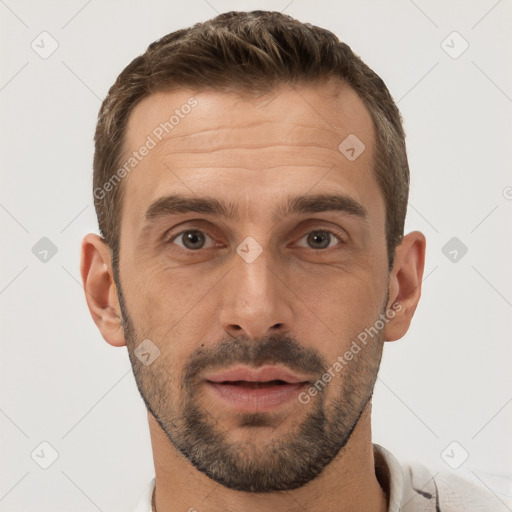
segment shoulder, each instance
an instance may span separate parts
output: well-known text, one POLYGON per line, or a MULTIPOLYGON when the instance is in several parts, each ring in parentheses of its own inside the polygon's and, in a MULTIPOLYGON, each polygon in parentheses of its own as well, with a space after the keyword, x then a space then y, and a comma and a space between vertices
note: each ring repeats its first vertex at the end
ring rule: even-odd
POLYGON ((500 477, 484 474, 479 471, 470 471, 466 473, 428 468, 422 464, 402 464, 388 451, 381 446, 374 444, 374 451, 376 475, 389 497, 389 512, 512 512, 512 478, 508 477, 500 477))
MULTIPOLYGON (((430 508, 419 508, 412 506, 407 509, 407 503, 404 504, 403 512, 411 512, 432 510, 438 512, 510 512, 512 508, 512 498, 500 492, 475 473, 460 475, 453 471, 427 469, 424 465, 416 464, 414 465, 407 465, 403 467, 404 485, 404 495, 411 505, 418 504, 422 501, 428 501, 430 508)), ((512 481, 508 480, 508 487, 512 486, 512 481)))

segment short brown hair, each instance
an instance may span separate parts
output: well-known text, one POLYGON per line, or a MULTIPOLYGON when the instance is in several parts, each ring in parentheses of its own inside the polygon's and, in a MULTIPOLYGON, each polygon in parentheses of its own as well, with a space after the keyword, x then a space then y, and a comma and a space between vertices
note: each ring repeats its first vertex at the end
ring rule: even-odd
POLYGON ((122 195, 121 183, 106 194, 96 194, 112 177, 120 165, 127 123, 131 111, 138 102, 155 92, 184 88, 191 88, 195 90, 240 91, 252 94, 268 92, 282 84, 318 83, 331 78, 341 79, 355 90, 370 112, 374 123, 376 136, 373 167, 386 204, 386 231, 389 265, 392 266, 395 250, 403 235, 409 188, 409 170, 401 115, 382 79, 330 31, 294 19, 278 12, 254 11, 250 12, 227 12, 205 22, 173 32, 150 44, 145 53, 132 61, 119 75, 100 108, 95 136, 94 173, 93 180, 94 202, 101 234, 114 253, 114 266, 118 257, 122 195))

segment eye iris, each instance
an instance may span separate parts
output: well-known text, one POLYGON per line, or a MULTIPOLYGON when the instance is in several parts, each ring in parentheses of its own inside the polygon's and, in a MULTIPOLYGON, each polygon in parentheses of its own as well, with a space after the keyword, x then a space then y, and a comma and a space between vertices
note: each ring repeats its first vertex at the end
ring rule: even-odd
POLYGON ((323 238, 324 243, 319 247, 317 244, 315 248, 320 248, 320 249, 328 247, 330 240, 330 233, 329 233, 325 231, 316 231, 312 233, 311 233, 308 238, 308 243, 313 242, 312 246, 313 245, 314 245, 319 241, 321 242, 323 238))
POLYGON ((204 236, 198 231, 190 231, 183 234, 183 242, 186 247, 190 249, 197 249, 197 243, 201 246, 204 244, 204 236), (191 244, 191 246, 188 245, 191 244))

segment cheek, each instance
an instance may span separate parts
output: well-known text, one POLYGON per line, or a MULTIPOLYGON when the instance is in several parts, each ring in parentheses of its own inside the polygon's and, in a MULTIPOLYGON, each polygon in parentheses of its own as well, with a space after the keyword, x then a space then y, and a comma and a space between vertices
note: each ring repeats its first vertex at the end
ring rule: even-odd
POLYGON ((344 273, 331 272, 318 280, 315 276, 303 277, 301 287, 297 292, 297 296, 302 297, 304 302, 303 312, 298 329, 299 335, 303 333, 304 339, 313 340, 319 351, 327 358, 335 359, 340 353, 345 351, 352 341, 366 328, 373 326, 381 313, 386 296, 386 281, 362 272, 344 273))
POLYGON ((206 340, 211 339, 211 333, 215 328, 216 314, 220 298, 216 294, 222 283, 216 273, 185 269, 165 270, 146 266, 143 272, 138 273, 129 288, 129 301, 128 310, 133 320, 138 337, 146 337, 154 341, 160 348, 165 360, 177 367, 182 367, 192 352, 206 340))

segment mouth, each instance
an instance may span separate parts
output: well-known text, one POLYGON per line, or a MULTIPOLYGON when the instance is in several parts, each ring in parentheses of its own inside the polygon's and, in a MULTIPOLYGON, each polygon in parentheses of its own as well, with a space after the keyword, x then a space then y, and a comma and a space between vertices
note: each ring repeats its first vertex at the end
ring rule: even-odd
POLYGON ((273 366, 267 366, 259 368, 239 367, 206 376, 205 382, 218 404, 239 412, 261 412, 276 408, 297 399, 298 393, 306 386, 311 384, 307 376, 295 374, 286 369, 273 366))
POLYGON ((276 379, 278 380, 264 381, 246 381, 242 380, 234 381, 227 381, 219 382, 218 384, 237 386, 252 389, 265 388, 269 387, 285 385, 290 384, 282 380, 276 379))
POLYGON ((297 374, 283 367, 269 365, 257 368, 249 367, 240 365, 235 367, 212 374, 208 374, 204 377, 207 381, 217 383, 259 383, 275 385, 304 383, 310 381, 309 376, 297 374))

